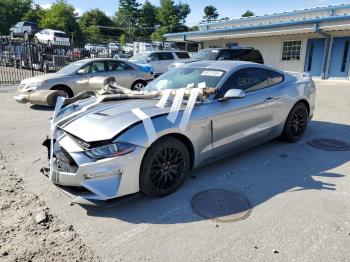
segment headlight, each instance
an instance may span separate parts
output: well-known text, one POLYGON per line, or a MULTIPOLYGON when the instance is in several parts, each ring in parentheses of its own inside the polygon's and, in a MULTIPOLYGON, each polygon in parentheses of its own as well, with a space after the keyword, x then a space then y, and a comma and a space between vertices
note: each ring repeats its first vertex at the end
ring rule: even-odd
POLYGON ((36 83, 31 83, 27 85, 25 89, 28 91, 31 90, 35 90, 39 88, 43 85, 43 82, 34 82, 36 83))
POLYGON ((132 152, 135 150, 136 146, 128 143, 123 142, 119 142, 117 143, 113 143, 113 144, 95 148, 87 150, 85 152, 89 157, 97 160, 99 159, 110 158, 119 156, 127 154, 132 152))

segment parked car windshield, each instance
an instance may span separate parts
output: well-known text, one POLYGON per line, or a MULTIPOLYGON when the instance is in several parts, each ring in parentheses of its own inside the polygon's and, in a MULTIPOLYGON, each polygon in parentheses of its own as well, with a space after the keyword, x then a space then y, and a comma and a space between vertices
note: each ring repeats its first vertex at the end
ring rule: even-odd
POLYGON ((148 84, 145 88, 145 90, 150 91, 156 91, 164 89, 177 89, 185 87, 198 87, 198 83, 205 83, 205 87, 216 87, 219 82, 222 78, 226 72, 219 70, 215 69, 199 68, 194 68, 188 67, 190 68, 180 68, 174 69, 165 73, 148 84))
POLYGON ((64 67, 55 73, 60 74, 71 74, 75 72, 82 67, 85 63, 81 61, 77 61, 75 62, 70 64, 64 67))
POLYGON ((215 49, 205 49, 198 51, 199 52, 193 54, 192 58, 203 60, 216 60, 217 57, 219 53, 219 50, 215 49))

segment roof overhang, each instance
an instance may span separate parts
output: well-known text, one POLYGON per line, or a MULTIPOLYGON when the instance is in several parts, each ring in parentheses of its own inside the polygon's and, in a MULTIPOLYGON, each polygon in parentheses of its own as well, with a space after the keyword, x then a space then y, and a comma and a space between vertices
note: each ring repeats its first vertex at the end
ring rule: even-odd
POLYGON ((223 28, 224 29, 207 30, 201 31, 166 34, 164 35, 168 41, 184 42, 187 41, 205 41, 221 39, 226 39, 245 38, 287 35, 315 33, 320 30, 329 32, 333 31, 350 30, 350 15, 342 15, 344 16, 329 17, 287 22, 247 27, 223 28))

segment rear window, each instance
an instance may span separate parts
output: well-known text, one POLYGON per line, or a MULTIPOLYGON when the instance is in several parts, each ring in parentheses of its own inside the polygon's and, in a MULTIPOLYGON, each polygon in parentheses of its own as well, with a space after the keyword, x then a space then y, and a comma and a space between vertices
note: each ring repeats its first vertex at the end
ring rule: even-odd
POLYGON ((190 58, 189 54, 186 52, 176 52, 177 57, 181 59, 186 59, 190 58))
POLYGON ((67 38, 67 34, 63 33, 54 33, 55 38, 56 37, 67 38))

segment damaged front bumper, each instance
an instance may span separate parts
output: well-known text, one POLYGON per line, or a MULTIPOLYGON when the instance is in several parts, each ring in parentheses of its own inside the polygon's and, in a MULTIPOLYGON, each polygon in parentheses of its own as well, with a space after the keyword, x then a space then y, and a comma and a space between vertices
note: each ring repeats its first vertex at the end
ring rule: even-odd
POLYGON ((69 135, 65 134, 54 141, 53 150, 53 157, 50 161, 50 169, 48 175, 51 182, 57 185, 69 195, 73 198, 72 202, 83 204, 87 202, 103 201, 136 193, 139 191, 139 169, 145 149, 141 147, 136 147, 134 151, 126 155, 99 160, 95 160, 90 158, 84 153, 84 149, 79 146, 69 135))

